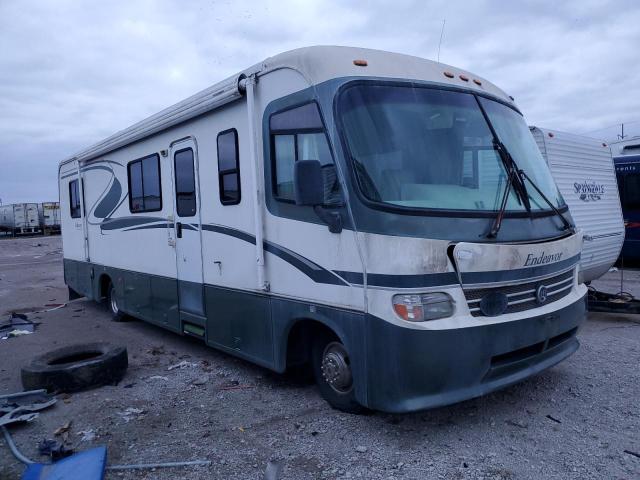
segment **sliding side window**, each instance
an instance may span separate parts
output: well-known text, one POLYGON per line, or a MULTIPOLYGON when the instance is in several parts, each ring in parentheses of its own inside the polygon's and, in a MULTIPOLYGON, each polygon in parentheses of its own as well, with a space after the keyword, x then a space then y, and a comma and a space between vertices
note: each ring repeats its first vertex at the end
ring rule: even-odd
POLYGON ((77 179, 69 182, 69 196, 70 212, 71 218, 81 218, 81 206, 79 190, 79 183, 77 179))
POLYGON ((324 180, 325 200, 325 205, 336 205, 341 203, 336 171, 320 114, 316 103, 312 102, 301 106, 273 114, 270 118, 270 126, 272 157, 272 185, 274 197, 278 200, 290 203, 294 202, 293 174, 295 162, 301 160, 317 160, 321 163, 324 180))
POLYGON ((160 163, 158 154, 154 154, 132 161, 128 165, 129 203, 131 213, 138 213, 162 210, 161 180, 160 182, 160 163))
POLYGON ((235 205, 240 203, 241 195, 239 158, 238 149, 238 135, 236 129, 231 129, 218 134, 217 141, 218 167, 218 173, 220 200, 223 205, 235 205))

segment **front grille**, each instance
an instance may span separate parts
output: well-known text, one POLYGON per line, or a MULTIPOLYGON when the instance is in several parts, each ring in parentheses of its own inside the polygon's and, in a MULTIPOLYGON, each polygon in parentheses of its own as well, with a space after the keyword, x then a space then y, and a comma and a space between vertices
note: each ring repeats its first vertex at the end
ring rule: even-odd
POLYGON ((503 313, 512 313, 521 312, 542 306, 536 299, 536 290, 543 284, 548 290, 547 299, 544 303, 545 305, 558 300, 564 297, 570 293, 573 282, 574 269, 568 271, 555 276, 533 282, 498 287, 474 289, 465 289, 464 292, 471 314, 475 317, 484 316, 480 308, 480 303, 483 297, 488 294, 494 292, 498 292, 507 296, 508 301, 508 305, 506 309, 503 313))

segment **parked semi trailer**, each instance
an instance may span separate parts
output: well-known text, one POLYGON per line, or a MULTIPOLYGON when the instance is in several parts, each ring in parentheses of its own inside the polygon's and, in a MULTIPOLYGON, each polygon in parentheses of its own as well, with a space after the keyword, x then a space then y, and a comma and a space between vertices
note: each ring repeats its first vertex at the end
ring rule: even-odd
POLYGON ((43 202, 38 205, 39 209, 39 219, 42 230, 45 235, 49 234, 60 233, 60 207, 59 202, 43 202))
POLYGON ((580 261, 579 280, 585 282, 590 282, 605 274, 617 260, 624 242, 625 230, 611 148, 600 140, 559 131, 532 126, 531 131, 542 153, 578 227, 583 231, 583 247, 580 261))
POLYGON ((416 57, 361 48, 307 47, 271 57, 59 163, 65 281, 72 293, 105 302, 116 320, 127 313, 178 333, 201 338, 206 344, 279 372, 310 364, 322 395, 334 407, 352 412, 364 407, 391 412, 415 411, 479 396, 522 380, 565 359, 579 348, 576 333, 584 319, 586 287, 577 280, 582 238, 523 117, 512 98, 489 81, 467 71, 416 57))
POLYGON ((40 223, 37 203, 16 203, 18 204, 0 205, 0 228, 3 232, 15 235, 33 234, 41 232, 41 228, 40 223))

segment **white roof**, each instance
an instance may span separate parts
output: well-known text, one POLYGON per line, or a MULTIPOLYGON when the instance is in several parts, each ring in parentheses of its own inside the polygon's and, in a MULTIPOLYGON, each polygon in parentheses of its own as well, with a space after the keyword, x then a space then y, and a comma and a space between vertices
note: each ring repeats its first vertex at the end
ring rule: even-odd
POLYGON ((335 78, 351 76, 378 77, 428 81, 466 88, 491 94, 508 102, 513 101, 506 93, 487 80, 462 69, 414 56, 364 48, 333 46, 313 46, 288 51, 269 58, 166 109, 113 135, 65 160, 61 164, 74 160, 87 161, 181 123, 243 96, 240 86, 241 79, 254 73, 260 76, 265 75, 274 70, 290 68, 297 71, 309 82, 310 86, 335 78), (368 66, 356 66, 353 60, 365 60, 368 66))

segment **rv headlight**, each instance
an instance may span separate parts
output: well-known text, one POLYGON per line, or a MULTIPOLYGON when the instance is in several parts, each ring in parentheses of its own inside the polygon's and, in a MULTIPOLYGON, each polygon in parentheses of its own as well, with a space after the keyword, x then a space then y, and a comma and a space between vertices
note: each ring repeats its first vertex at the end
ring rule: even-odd
POLYGON ((402 294, 394 295, 392 302, 394 310, 399 317, 406 321, 419 322, 453 316, 454 310, 454 302, 451 296, 443 292, 433 292, 435 293, 417 294, 402 294))

